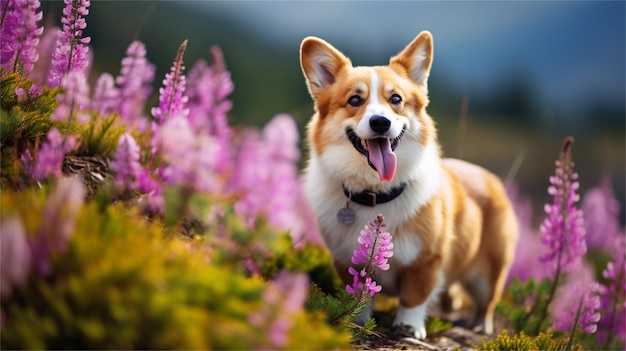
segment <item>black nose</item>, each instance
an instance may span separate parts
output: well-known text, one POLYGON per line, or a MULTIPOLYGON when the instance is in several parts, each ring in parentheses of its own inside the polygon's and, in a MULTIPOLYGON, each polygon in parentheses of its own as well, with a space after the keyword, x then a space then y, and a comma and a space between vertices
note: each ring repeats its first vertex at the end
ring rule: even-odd
POLYGON ((387 118, 383 116, 372 116, 369 121, 371 129, 375 132, 381 134, 385 133, 389 130, 391 125, 391 121, 387 118))

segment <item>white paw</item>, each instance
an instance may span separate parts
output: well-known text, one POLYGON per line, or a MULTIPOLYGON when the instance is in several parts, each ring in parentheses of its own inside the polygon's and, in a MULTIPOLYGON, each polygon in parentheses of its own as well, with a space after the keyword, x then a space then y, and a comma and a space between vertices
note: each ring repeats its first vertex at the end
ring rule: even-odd
POLYGON ((415 338, 420 339, 425 339, 427 335, 426 330, 425 324, 426 314, 426 304, 418 306, 411 308, 405 308, 401 306, 399 308, 393 325, 406 325, 412 327, 414 331, 415 338))

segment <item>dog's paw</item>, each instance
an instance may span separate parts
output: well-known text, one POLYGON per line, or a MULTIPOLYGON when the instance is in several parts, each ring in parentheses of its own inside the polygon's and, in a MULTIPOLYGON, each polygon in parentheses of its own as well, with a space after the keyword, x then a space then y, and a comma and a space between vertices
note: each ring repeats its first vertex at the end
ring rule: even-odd
POLYGON ((391 336, 397 339, 410 338, 414 338, 422 340, 426 338, 427 335, 425 327, 416 328, 410 325, 402 324, 394 325, 391 330, 391 336))
POLYGON ((401 306, 399 308, 393 325, 401 326, 403 325, 412 327, 413 331, 413 336, 418 339, 425 339, 427 335, 426 332, 425 320, 426 318, 426 305, 421 305, 411 308, 405 308, 401 306))

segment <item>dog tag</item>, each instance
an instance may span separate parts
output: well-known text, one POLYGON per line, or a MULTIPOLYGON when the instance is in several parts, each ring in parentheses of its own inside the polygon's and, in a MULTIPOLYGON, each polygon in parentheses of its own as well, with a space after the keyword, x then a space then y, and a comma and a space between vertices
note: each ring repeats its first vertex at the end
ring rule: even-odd
POLYGON ((340 209, 337 213, 337 219, 340 223, 345 224, 350 224, 354 222, 355 218, 355 213, 353 209, 349 208, 349 200, 346 204, 346 207, 340 209))

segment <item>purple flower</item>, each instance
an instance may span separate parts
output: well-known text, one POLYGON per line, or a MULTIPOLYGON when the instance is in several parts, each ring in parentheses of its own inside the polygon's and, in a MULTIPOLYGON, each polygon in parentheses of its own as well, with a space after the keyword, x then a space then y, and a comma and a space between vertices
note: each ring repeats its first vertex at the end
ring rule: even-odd
POLYGON ((159 127, 154 136, 152 142, 153 149, 160 154, 162 162, 160 174, 164 182, 171 185, 184 186, 197 191, 206 192, 212 192, 220 188, 221 182, 215 170, 215 157, 217 149, 215 140, 209 136, 195 133, 184 116, 172 116, 159 127))
POLYGON ((371 278, 375 269, 385 270, 389 270, 388 258, 393 256, 393 243, 390 242, 392 238, 390 232, 383 232, 382 228, 386 226, 383 215, 379 214, 376 219, 371 222, 361 231, 358 240, 359 246, 355 249, 351 258, 351 262, 356 265, 365 267, 359 271, 353 267, 349 267, 348 271, 353 277, 353 284, 345 286, 347 292, 357 295, 368 295, 372 297, 383 289, 371 278))
POLYGON ((139 41, 134 41, 129 46, 126 52, 126 57, 122 59, 120 75, 116 78, 116 82, 119 87, 119 102, 117 110, 123 121, 130 127, 144 132, 149 127, 148 118, 143 113, 143 107, 152 91, 151 84, 154 79, 155 71, 155 67, 146 60, 146 50, 144 44, 139 41))
POLYGON ((519 225, 519 239, 517 244, 513 263, 509 272, 507 279, 507 284, 514 278, 518 278, 522 283, 532 277, 537 283, 550 274, 550 271, 545 269, 545 265, 539 261, 543 247, 538 238, 539 234, 533 223, 533 206, 530 198, 521 194, 519 189, 514 183, 509 183, 506 187, 507 194, 513 206, 519 225))
POLYGON ((61 169, 65 154, 73 149, 76 144, 76 140, 74 136, 69 136, 65 140, 57 128, 52 128, 47 134, 47 140, 42 145, 38 152, 32 172, 33 179, 40 181, 52 176, 59 177, 61 173, 61 169))
POLYGON ((58 36, 56 49, 52 57, 52 66, 49 77, 48 85, 52 87, 60 86, 63 82, 63 77, 73 71, 83 71, 89 64, 89 47, 85 45, 90 42, 90 37, 82 38, 82 32, 86 27, 86 22, 84 18, 89 12, 87 8, 91 5, 89 0, 64 0, 65 6, 62 19, 63 30, 58 32, 58 36))
POLYGON ((24 226, 20 218, 16 217, 6 217, 0 224, 0 296, 7 297, 10 295, 13 288, 21 286, 25 284, 31 265, 31 253, 29 248, 24 226))
POLYGON ((119 94, 120 94, 119 90, 115 86, 115 82, 113 76, 107 73, 103 73, 98 79, 91 99, 90 108, 96 110, 100 115, 105 116, 115 111, 120 103, 119 94))
POLYGON ((601 273, 606 283, 600 286, 600 309, 602 312, 602 316, 599 322, 598 339, 599 343, 608 346, 612 338, 618 339, 622 341, 626 341, 626 261, 624 254, 626 247, 626 239, 623 237, 618 238, 612 261, 608 263, 606 269, 601 273))
POLYGON ((585 230, 585 236, 588 247, 599 249, 612 249, 620 233, 620 225, 619 221, 620 209, 620 205, 613 192, 610 175, 606 174, 601 180, 599 185, 588 190, 583 197, 581 206, 584 214, 585 230))
POLYGON ((43 27, 38 27, 36 23, 42 19, 42 12, 37 12, 41 3, 37 0, 9 0, 6 4, 6 9, 3 13, 4 18, 0 32, 2 39, 0 46, 0 62, 2 67, 12 71, 16 71, 21 63, 25 74, 31 73, 34 63, 38 59, 37 46, 39 42, 39 38, 43 32, 43 27))
POLYGON ((48 199, 44 208, 42 224, 38 231, 37 235, 31 243, 31 252, 34 260, 33 265, 36 272, 42 276, 48 275, 51 270, 51 264, 50 259, 53 254, 62 253, 66 250, 68 242, 74 232, 78 213, 82 205, 85 192, 85 188, 79 177, 73 177, 71 178, 64 178, 59 180, 55 189, 48 199))
POLYGON ((261 344, 261 348, 269 348, 273 349, 286 346, 288 341, 288 333, 293 325, 293 317, 302 310, 307 297, 308 277, 304 274, 281 271, 263 293, 263 306, 258 310, 252 312, 248 317, 248 321, 253 325, 259 328, 267 328, 264 334, 268 340, 259 340, 261 344))
POLYGON ((212 46, 211 51, 213 63, 210 67, 205 60, 198 60, 190 70, 187 88, 189 114, 188 117, 193 127, 215 137, 220 146, 220 152, 218 162, 220 174, 231 170, 231 149, 230 144, 232 139, 233 131, 228 125, 227 113, 232 107, 232 103, 225 98, 233 91, 234 86, 225 64, 221 50, 216 46, 212 46))
POLYGON ((159 91, 159 106, 152 109, 152 114, 157 120, 158 124, 162 124, 165 120, 174 115, 187 117, 189 110, 185 107, 188 99, 184 94, 185 90, 185 77, 183 73, 184 68, 183 63, 183 55, 188 41, 185 40, 180 47, 170 71, 163 81, 163 86, 159 91))
POLYGON ((89 87, 86 81, 85 75, 81 72, 73 71, 66 74, 63 80, 64 91, 56 95, 56 99, 59 103, 56 109, 51 115, 51 119, 58 122, 76 119, 79 123, 88 123, 90 118, 88 114, 82 112, 83 109, 89 105, 89 87))
POLYGON ((570 275, 569 280, 560 289, 558 294, 559 298, 554 301, 553 308, 553 327, 558 330, 573 333, 574 328, 579 327, 584 332, 590 334, 595 333, 597 329, 597 324, 600 319, 599 307, 600 309, 599 287, 598 283, 593 280, 591 270, 580 267, 580 271, 576 271, 576 276, 570 275))
POLYGON ((47 85, 50 72, 51 71, 52 57, 55 51, 59 28, 53 26, 51 27, 45 27, 44 31, 40 38, 37 46, 37 50, 39 58, 34 64, 33 71, 30 72, 29 76, 35 84, 42 86, 47 85))
POLYGON ((127 132, 119 138, 117 150, 113 156, 110 166, 111 170, 116 173, 115 184, 118 187, 130 190, 137 190, 139 187, 139 179, 143 170, 140 161, 140 149, 135 140, 130 133, 127 132))
POLYGON ((566 271, 578 263, 586 252, 585 233, 582 211, 576 208, 576 204, 579 200, 579 196, 576 192, 580 186, 577 181, 578 175, 573 171, 574 163, 571 159, 571 146, 574 138, 568 137, 565 141, 559 158, 556 162, 555 175, 550 177, 551 185, 548 189, 548 193, 553 196, 553 203, 544 205, 547 216, 540 227, 541 234, 540 241, 550 250, 540 258, 542 262, 553 262, 553 268, 558 272, 566 271))

